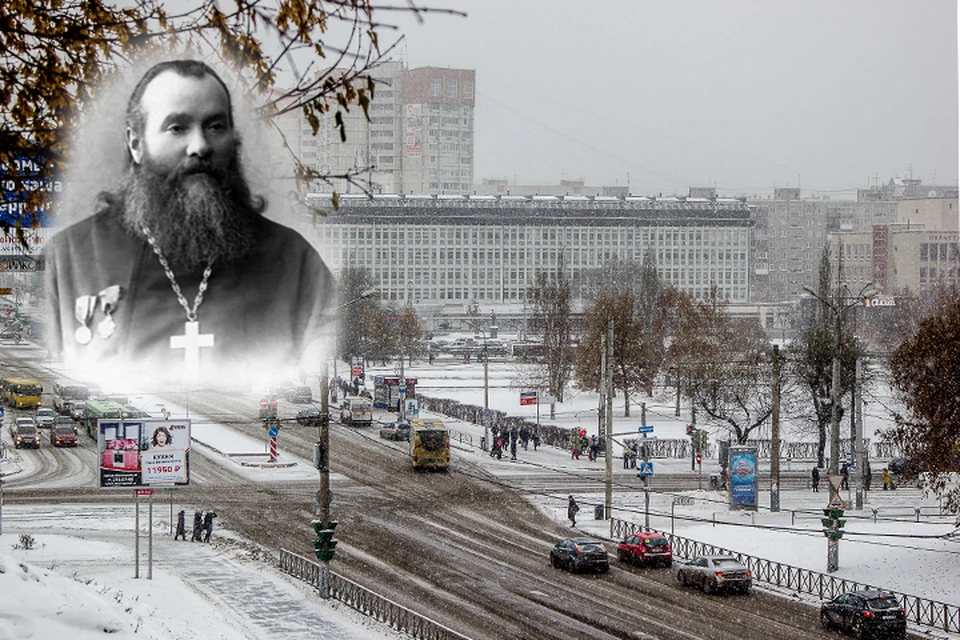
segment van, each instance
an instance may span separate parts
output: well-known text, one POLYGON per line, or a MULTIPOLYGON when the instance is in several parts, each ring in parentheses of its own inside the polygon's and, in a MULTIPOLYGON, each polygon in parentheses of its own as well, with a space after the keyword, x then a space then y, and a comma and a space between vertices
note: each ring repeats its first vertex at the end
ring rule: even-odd
POLYGON ((373 421, 373 403, 372 399, 360 396, 347 396, 341 405, 340 412, 340 422, 345 425, 352 426, 371 426, 373 421))

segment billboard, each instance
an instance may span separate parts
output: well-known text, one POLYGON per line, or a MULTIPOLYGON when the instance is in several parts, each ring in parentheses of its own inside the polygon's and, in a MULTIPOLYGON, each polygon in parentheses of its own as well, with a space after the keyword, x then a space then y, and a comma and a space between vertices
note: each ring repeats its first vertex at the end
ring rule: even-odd
POLYGON ((98 420, 98 440, 99 488, 152 487, 169 487, 189 484, 190 420, 137 419, 109 419, 98 420))
POLYGON ((755 447, 730 447, 730 494, 731 506, 735 508, 748 508, 757 509, 757 476, 756 469, 757 451, 755 447))
POLYGON ((422 157, 422 136, 423 132, 422 125, 423 121, 422 114, 422 104, 407 104, 405 107, 405 156, 409 158, 418 157, 422 157))

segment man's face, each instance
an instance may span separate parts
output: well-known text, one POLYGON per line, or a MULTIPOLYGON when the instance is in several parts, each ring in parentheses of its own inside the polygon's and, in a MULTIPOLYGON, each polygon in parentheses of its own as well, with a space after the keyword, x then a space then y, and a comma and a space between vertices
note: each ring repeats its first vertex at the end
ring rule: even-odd
POLYGON ((171 70, 160 74, 149 83, 142 97, 141 108, 145 116, 142 135, 128 128, 127 133, 128 146, 136 164, 144 164, 157 175, 168 176, 184 159, 205 160, 217 169, 225 169, 233 156, 236 144, 234 131, 230 124, 229 99, 223 87, 212 76, 206 75, 201 78, 180 75, 171 70))

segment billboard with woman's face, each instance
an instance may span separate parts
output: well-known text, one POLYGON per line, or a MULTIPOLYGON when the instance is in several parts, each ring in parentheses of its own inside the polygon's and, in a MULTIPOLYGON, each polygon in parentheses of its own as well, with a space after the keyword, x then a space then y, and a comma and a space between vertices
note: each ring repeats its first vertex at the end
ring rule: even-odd
POLYGON ((103 488, 128 487, 169 487, 189 484, 190 421, 137 419, 109 420, 98 421, 98 448, 100 463, 99 486, 103 488))

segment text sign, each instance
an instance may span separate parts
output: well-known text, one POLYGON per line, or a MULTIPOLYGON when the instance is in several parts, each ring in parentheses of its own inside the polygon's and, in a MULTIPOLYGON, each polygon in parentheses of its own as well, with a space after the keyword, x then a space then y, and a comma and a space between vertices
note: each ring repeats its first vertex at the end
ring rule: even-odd
POLYGON ((149 496, 153 494, 153 490, 151 489, 137 489, 136 491, 136 495, 141 496, 149 496))
POLYGON ((652 425, 647 425, 643 426, 639 426, 638 429, 638 433, 650 433, 654 432, 654 426, 652 425))

